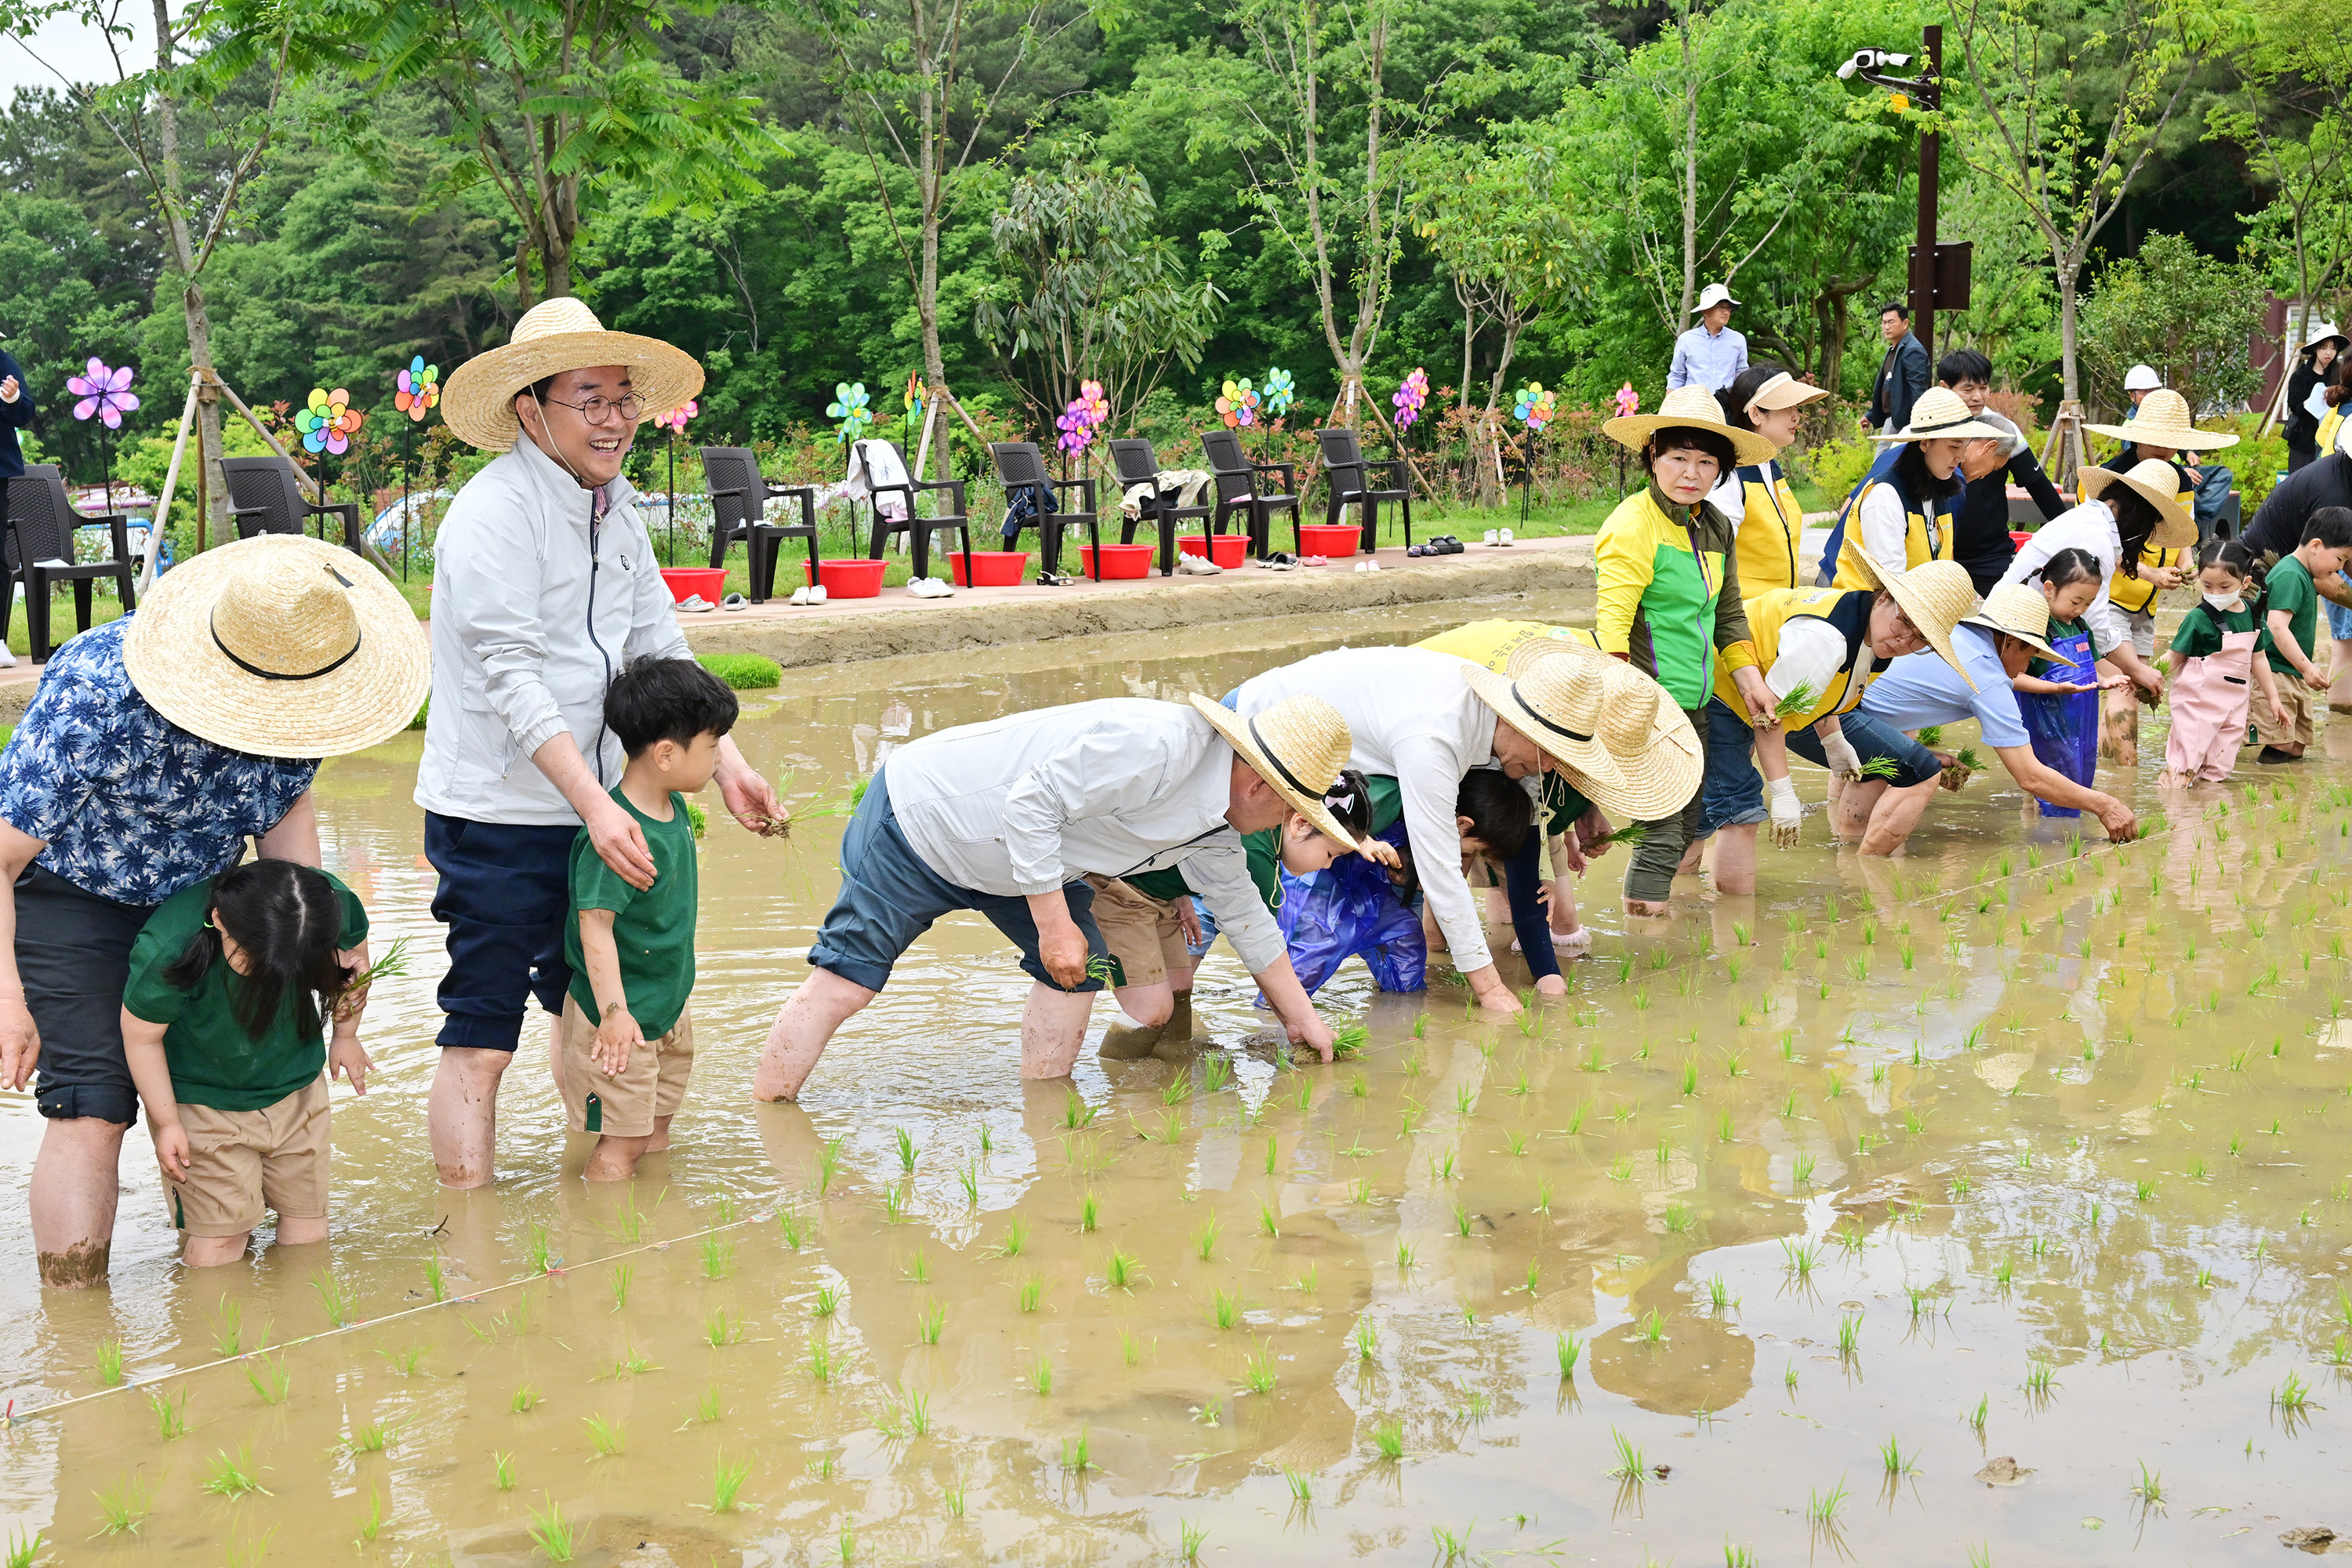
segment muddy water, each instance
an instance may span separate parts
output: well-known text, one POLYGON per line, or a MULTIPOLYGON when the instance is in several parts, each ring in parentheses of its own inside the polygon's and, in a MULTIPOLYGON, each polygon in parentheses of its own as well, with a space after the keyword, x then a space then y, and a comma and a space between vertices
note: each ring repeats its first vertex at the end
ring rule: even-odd
MULTIPOLYGON (((0 1514, 68 1562, 539 1563, 534 1521, 560 1518, 578 1563, 1087 1562, 1203 1561, 1425 1563, 1447 1552, 1641 1565, 1753 1548, 1758 1562, 2270 1562, 2291 1526, 2352 1523, 2341 1431, 2352 1391, 2327 1361, 2350 1356, 2352 1026, 2342 1013, 2352 821, 2351 732, 2304 768, 2170 803, 2166 832, 2133 849, 2083 848, 1982 779, 1937 807, 1906 860, 1865 868, 1823 845, 1765 856, 1759 897, 1694 909, 1664 934, 1622 932, 1603 863, 1585 911, 1602 934, 1570 997, 1511 1024, 1465 1018, 1463 989, 1375 998, 1358 967, 1324 992, 1326 1014, 1370 1024, 1362 1062, 1296 1072, 1248 1052, 1250 987, 1223 948, 1202 977, 1207 1052, 1192 1067, 1083 1062, 1074 1090, 1016 1082, 1021 975, 981 921, 944 923, 832 1049, 799 1108, 750 1104, 751 1057, 833 891, 840 818, 809 815, 783 847, 715 826, 705 850, 699 1065, 676 1148, 624 1191, 587 1193, 537 1044, 509 1076, 496 1190, 452 1195, 434 1184, 422 1134, 437 963, 407 742, 330 766, 320 787, 330 861, 425 960, 372 1005, 370 1093, 336 1089, 333 1241, 194 1277, 175 1268, 143 1132, 131 1135, 112 1290, 38 1297, 21 1200, 5 1204, 0 1334, 18 1423, 0 1439, 0 1514), (132 1387, 105 1392, 96 1360, 117 1339, 132 1387), (145 1515, 138 1532, 108 1535, 102 1494, 145 1515), (741 1466, 734 1509, 715 1509, 714 1479, 741 1466)), ((1403 640, 1458 617, 1419 611, 1219 628, 1213 652, 1163 636, 1024 649, 813 672, 750 709, 738 736, 803 810, 835 801, 908 734, 1059 700, 1205 689, 1339 640, 1403 640)), ((38 1123, 21 1097, 0 1106, 0 1155, 21 1199, 38 1123)), ((1483 611, 1577 616, 1580 605, 1509 603, 1483 611)))

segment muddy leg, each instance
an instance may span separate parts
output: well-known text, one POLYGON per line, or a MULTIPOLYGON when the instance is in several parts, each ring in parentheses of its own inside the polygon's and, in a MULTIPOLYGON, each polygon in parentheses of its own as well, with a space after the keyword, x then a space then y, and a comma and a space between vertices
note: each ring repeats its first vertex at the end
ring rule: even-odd
POLYGON ((54 1288, 76 1289, 106 1283, 119 1193, 118 1169, 121 1142, 129 1125, 85 1118, 47 1120, 30 1184, 29 1208, 42 1284, 54 1288))
POLYGON ((1080 1048, 1095 994, 1090 992, 1066 992, 1041 984, 1034 984, 1024 1012, 1021 1035, 1022 1053, 1021 1076, 1025 1079, 1051 1080, 1068 1078, 1080 1048))
POLYGON ((1165 980, 1154 984, 1123 986, 1115 993, 1121 1016, 1110 1024, 1098 1046, 1098 1055, 1108 1060, 1134 1060, 1151 1055, 1173 1010, 1174 994, 1165 980))
POLYGON ((514 1058, 511 1052, 482 1047, 444 1047, 428 1095, 427 1117, 429 1139, 442 1184, 457 1189, 488 1185, 494 1178, 496 1098, 502 1075, 514 1058))
POLYGON ((1900 851, 1920 821, 1939 787, 1939 777, 1932 777, 1917 784, 1900 788, 1885 787, 1870 816, 1860 850, 1866 856, 1891 856, 1900 851))
POLYGON ((871 1002, 877 994, 822 968, 815 969, 782 1008, 771 1030, 754 1076, 753 1099, 763 1101, 794 1099, 837 1027, 871 1002))
POLYGON ((226 1237, 190 1237, 184 1243, 183 1260, 188 1268, 205 1268, 223 1266, 238 1261, 244 1258, 250 1241, 251 1232, 226 1237))
POLYGON ((1758 829, 1757 824, 1735 824, 1720 828, 1716 835, 1714 882, 1718 893, 1736 896, 1751 895, 1755 889, 1758 829))
POLYGON ((2331 683, 2327 699, 2330 710, 2341 713, 2352 713, 2352 640, 2333 639, 2332 655, 2330 665, 2331 683))

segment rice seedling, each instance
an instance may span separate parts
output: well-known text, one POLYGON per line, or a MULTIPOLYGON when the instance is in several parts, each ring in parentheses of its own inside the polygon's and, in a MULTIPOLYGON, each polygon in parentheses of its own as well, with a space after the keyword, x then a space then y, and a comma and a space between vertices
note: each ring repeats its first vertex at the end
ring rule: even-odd
POLYGON ((1807 1507, 1807 1517, 1817 1529, 1829 1530, 1836 1528, 1838 1515, 1850 1497, 1843 1476, 1840 1482, 1826 1493, 1817 1490, 1811 1491, 1807 1507))
POLYGON ((1273 1394, 1278 1380, 1276 1359, 1268 1348, 1263 1343, 1245 1358, 1244 1380, 1251 1392, 1261 1396, 1273 1394))
POLYGON ((2272 1391, 2269 1402, 2284 1415, 2294 1415, 2305 1414, 2313 1407, 2309 1397, 2310 1388, 2294 1373, 2289 1372, 2282 1384, 2272 1391))
POLYGON ((30 1568, 47 1543, 45 1530, 37 1527, 28 1538, 15 1530, 11 1531, 4 1547, 0 1547, 0 1563, 5 1563, 5 1568, 30 1568))
POLYGON ((275 1405, 284 1403, 290 1389, 290 1377, 282 1352, 274 1358, 255 1358, 248 1360, 243 1370, 249 1384, 265 1405, 275 1405))
POLYGON ((1994 1265, 1993 1279, 1997 1289, 2006 1293, 2011 1288, 2014 1269, 2013 1258, 2004 1257, 1994 1265))
POLYGON ((1054 1382, 1054 1370, 1050 1359, 1041 1354, 1031 1369, 1030 1383, 1035 1394, 1040 1397, 1050 1396, 1054 1382))
POLYGON ((1621 1432, 1612 1427, 1612 1434, 1619 1463, 1608 1473, 1612 1477, 1632 1485, 1640 1486, 1647 1478, 1648 1473, 1643 1448, 1635 1445, 1621 1432))
POLYGON ((338 1328, 347 1327, 353 1320, 356 1310, 356 1300, 352 1289, 325 1269, 315 1271, 311 1282, 314 1292, 331 1326, 338 1328))
POLYGON ((530 1537, 551 1563, 562 1563, 572 1562, 576 1554, 576 1541, 571 1525, 563 1518, 560 1505, 551 1495, 547 1495, 545 1510, 526 1507, 530 1521, 527 1531, 530 1537))
POLYGON ((809 1363, 813 1379, 821 1386, 828 1385, 832 1378, 834 1367, 831 1347, 826 1341, 819 1337, 812 1337, 808 1342, 809 1363))
POLYGON ((1583 1342, 1571 1333, 1555 1332, 1555 1351, 1559 1377, 1564 1380, 1572 1378, 1576 1365, 1583 1351, 1583 1342))
POLYGON ((344 1445, 347 1451, 353 1456, 383 1452, 393 1432, 388 1425, 380 1421, 354 1425, 344 1445))
POLYGON ((1657 1309, 1653 1308, 1647 1317, 1641 1324, 1638 1331, 1638 1338, 1643 1342, 1654 1346, 1664 1343, 1666 1339, 1663 1316, 1657 1309))
POLYGON ((1416 1250, 1412 1245, 1401 1242, 1397 1247, 1396 1258, 1396 1267, 1401 1273, 1409 1272, 1414 1268, 1416 1261, 1416 1250))
POLYGON ((2141 1203, 2148 1203, 2154 1200, 2158 1188, 2158 1184, 2153 1178, 2139 1178, 2136 1184, 2136 1200, 2141 1203))
POLYGON ((801 1249, 806 1238, 806 1226, 804 1219, 796 1211, 787 1208, 779 1211, 775 1216, 781 1239, 789 1249, 796 1252, 801 1249))
POLYGON ((1017 1289, 1016 1295, 1018 1310, 1024 1314, 1038 1312, 1042 1304, 1044 1283, 1040 1277, 1033 1276, 1021 1282, 1017 1289))
POLYGON ((381 1500, 375 1489, 372 1487, 369 1493, 369 1509, 361 1518, 356 1544, 362 1547, 373 1543, 380 1533, 383 1521, 381 1500))
POLYGON ((1792 1272, 1801 1280, 1809 1279, 1811 1274, 1820 1262, 1821 1255, 1819 1245, 1809 1238, 1782 1237, 1780 1243, 1784 1252, 1784 1267, 1786 1271, 1792 1272))
POLYGON ((1857 1354, 1862 1318, 1857 1314, 1847 1314, 1842 1318, 1838 1330, 1837 1345, 1841 1358, 1850 1360, 1857 1354))
POLYGON ((2160 1507, 2166 1500, 2160 1472, 2149 1470, 2144 1461, 2138 1461, 2139 1478, 2128 1489, 2130 1495, 2134 1497, 2145 1507, 2160 1507))
POLYGON ((1620 1155, 1613 1161, 1607 1173, 1612 1179, 1621 1181, 1630 1180, 1633 1173, 1633 1163, 1631 1155, 1620 1155))
POLYGON ((1241 1314, 1240 1303, 1234 1293, 1220 1288, 1213 1290, 1212 1308, 1212 1318, 1217 1329, 1229 1331, 1239 1324, 1241 1314))
POLYGON ((2046 1398, 2054 1388, 2054 1371, 2050 1362, 2035 1356, 2029 1361, 2029 1369, 2023 1387, 2030 1395, 2046 1398))
POLYGON ((1675 1234, 1685 1234, 1695 1228, 1696 1220, 1695 1212, 1691 1205, 1682 1200, 1670 1200, 1662 1213, 1662 1223, 1667 1232, 1675 1234))
POLYGON ((1580 1065, 1580 1070, 1595 1073, 1609 1071, 1601 1045, 1597 1040, 1590 1044, 1584 1059, 1580 1065))
POLYGON ((1810 1152, 1802 1152, 1795 1156, 1793 1167, 1793 1182, 1796 1186, 1811 1186, 1817 1163, 1816 1156, 1810 1152))
POLYGON ((130 1476, 104 1491, 93 1494, 102 1520, 100 1535, 137 1534, 152 1506, 152 1494, 144 1479, 130 1476))
POLYGON ((202 1485, 203 1491, 230 1501, 253 1494, 272 1495, 258 1482, 257 1470, 252 1462, 250 1448, 247 1446, 233 1458, 225 1451, 216 1453, 202 1485))
POLYGON ((1916 1473, 1916 1454, 1906 1454, 1901 1449, 1898 1438, 1891 1434, 1880 1451, 1885 1474, 1890 1477, 1899 1477, 1916 1473))
POLYGON ((814 1296, 811 1310, 814 1316, 819 1319, 829 1319, 836 1314, 845 1297, 843 1288, 828 1283, 818 1288, 814 1296))
POLYGON ((1193 1233, 1192 1241, 1197 1257, 1203 1262, 1213 1259, 1222 1226, 1213 1214, 1205 1224, 1193 1233))
POLYGON ((184 1436, 187 1429, 185 1411, 189 1390, 183 1386, 175 1398, 169 1398, 159 1391, 149 1391, 149 1403, 157 1421, 159 1436, 164 1441, 174 1440, 184 1436))

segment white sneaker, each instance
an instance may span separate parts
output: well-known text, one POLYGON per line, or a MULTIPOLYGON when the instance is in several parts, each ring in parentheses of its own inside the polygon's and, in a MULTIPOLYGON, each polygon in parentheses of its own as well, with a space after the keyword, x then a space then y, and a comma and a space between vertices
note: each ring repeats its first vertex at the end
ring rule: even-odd
POLYGON ((1222 574, 1223 569, 1207 557, 1191 554, 1180 554, 1176 563, 1177 574, 1213 575, 1222 574))
POLYGON ((4 644, 0 644, 0 668, 13 668, 17 662, 16 656, 4 644))
POLYGON ((1502 542, 1497 531, 1490 529, 1484 531, 1483 543, 1488 547, 1496 547, 1502 542))
POLYGON ((1511 530, 1507 528, 1499 531, 1499 545, 1506 547, 1511 546, 1514 542, 1514 535, 1511 530))
POLYGON ((810 596, 814 590, 808 586, 804 585, 794 589, 787 602, 793 606, 806 606, 813 602, 810 596))
POLYGON ((812 605, 821 605, 827 602, 827 589, 821 584, 808 589, 809 596, 807 603, 812 605))
POLYGON ((698 594, 676 604, 677 612, 687 614, 704 614, 712 612, 715 606, 698 594))
POLYGON ((935 577, 925 577, 909 580, 907 590, 910 596, 927 599, 952 596, 953 589, 944 582, 935 577))
POLYGON ((1381 563, 1376 560, 1370 560, 1364 563, 1361 569, 1369 573, 1377 573, 1382 570, 1381 563))

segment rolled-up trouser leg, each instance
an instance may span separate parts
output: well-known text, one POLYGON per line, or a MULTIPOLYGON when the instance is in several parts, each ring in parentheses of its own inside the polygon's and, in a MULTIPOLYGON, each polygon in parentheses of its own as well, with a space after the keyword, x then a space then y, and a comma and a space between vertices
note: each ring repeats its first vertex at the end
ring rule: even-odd
MULTIPOLYGON (((1670 899, 1672 882, 1686 847, 1705 831, 1703 792, 1695 789, 1691 799, 1673 816, 1642 824, 1646 831, 1629 865, 1624 885, 1624 897, 1630 900, 1662 902, 1670 899)), ((1704 710, 1685 710, 1704 750, 1709 732, 1707 713, 1704 710)))

